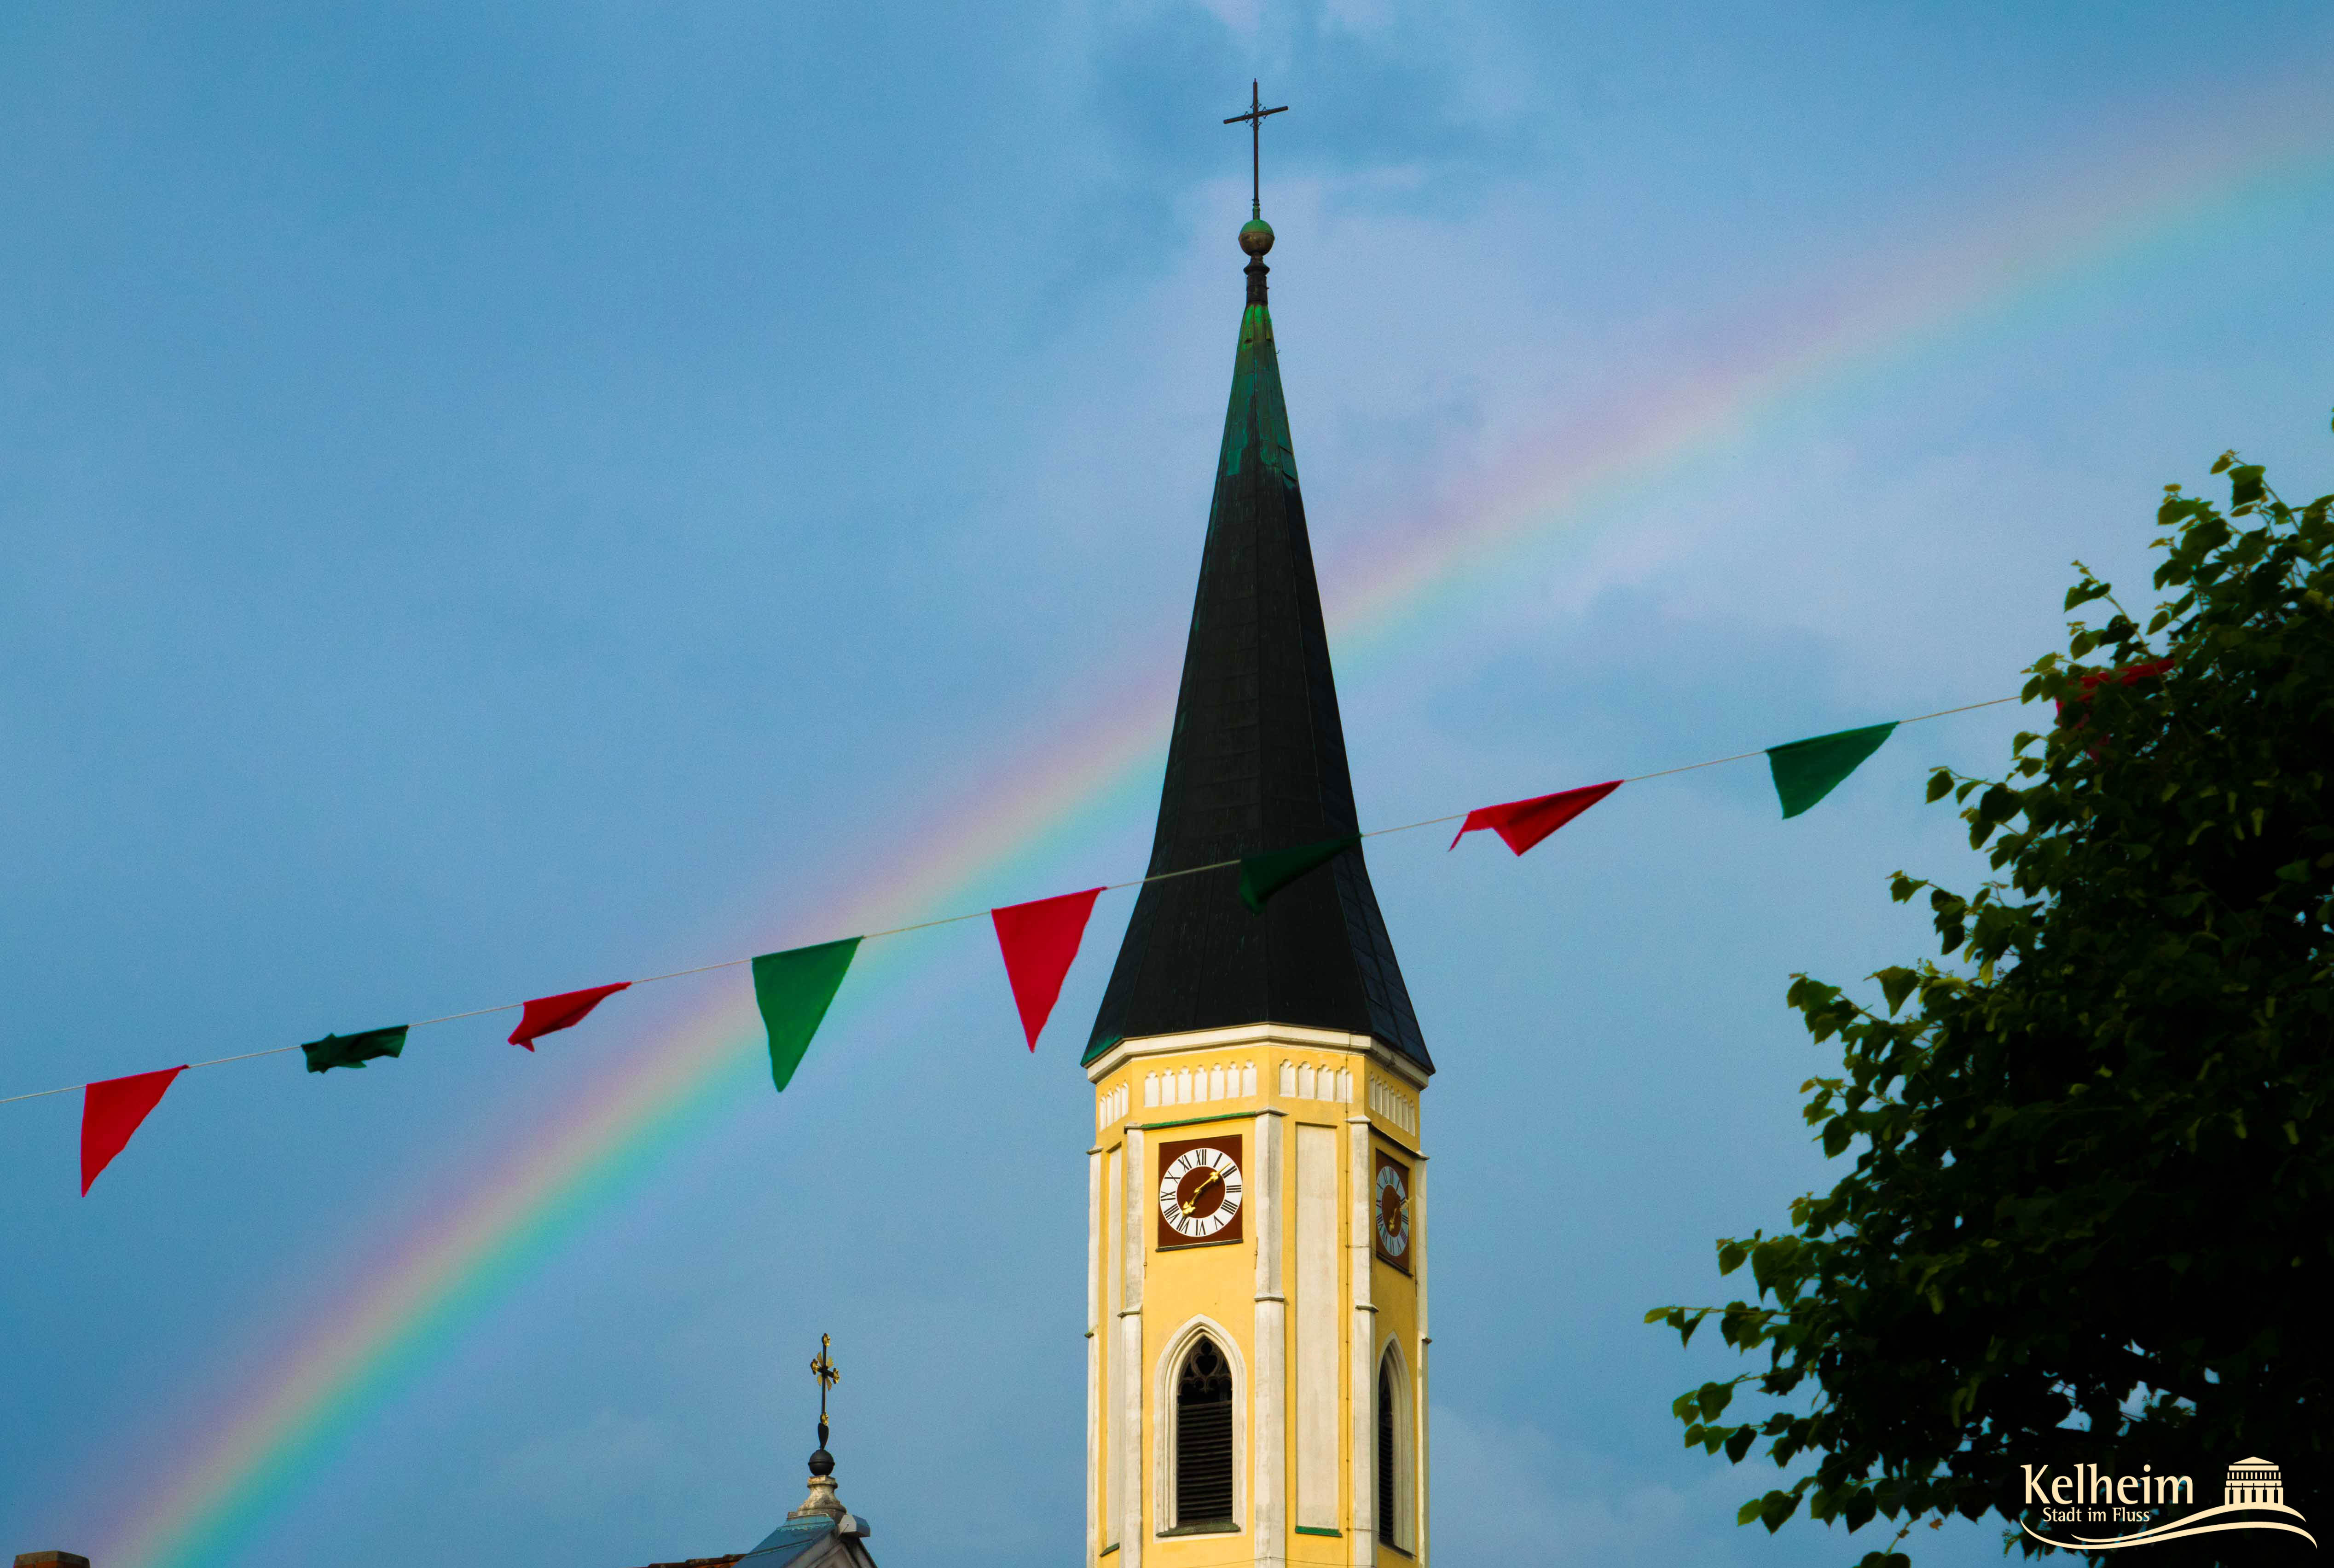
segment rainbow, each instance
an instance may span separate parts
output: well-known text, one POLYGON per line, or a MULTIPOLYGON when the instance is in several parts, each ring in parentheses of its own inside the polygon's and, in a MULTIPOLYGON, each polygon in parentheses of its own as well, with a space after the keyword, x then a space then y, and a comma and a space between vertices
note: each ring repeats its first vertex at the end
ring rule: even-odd
MULTIPOLYGON (((323 1454, 449 1344, 451 1334, 556 1249, 590 1216, 603 1208, 745 1093, 767 1093, 767 1081, 755 1066, 762 1044, 758 1016, 744 991, 729 986, 725 1002, 599 1079, 553 1127, 479 1171, 468 1201, 453 1213, 433 1216, 367 1258, 363 1275, 306 1316, 319 1326, 287 1353, 275 1356, 241 1406, 208 1431, 207 1442, 92 1560, 138 1568, 184 1568, 240 1560, 236 1546, 273 1513, 323 1454)), ((897 922, 902 910, 961 909, 974 888, 1141 776, 1141 764, 1163 746, 1155 717, 1173 689, 1164 684, 1075 727, 978 799, 961 806, 888 866, 862 867, 855 894, 808 901, 816 923, 778 932, 781 946, 897 922)), ((852 985, 899 959, 900 948, 882 943, 855 963, 852 985)))
MULTIPOLYGON (((1628 476, 1687 459, 1792 399, 1903 357, 1981 318, 2048 302, 2090 270, 2132 265, 2204 219, 2288 193, 2328 172, 2328 128, 2292 108, 2301 95, 2262 90, 2251 101, 2278 106, 2254 124, 2224 119, 2174 147, 2159 137, 2103 171, 2097 161, 1942 246, 1860 268, 1864 286, 1783 322, 1766 345, 1611 406, 1592 423, 1550 422, 1543 439, 1494 465, 1413 527, 1382 540, 1375 558, 1325 583, 1344 647, 1381 645, 1499 566, 1518 542, 1566 524, 1628 476)), ((556 1120, 487 1169, 453 1214, 434 1216, 371 1257, 332 1309, 308 1313, 309 1335, 240 1391, 241 1404, 207 1423, 205 1439, 118 1520, 101 1558, 117 1568, 189 1568, 228 1562, 315 1470, 313 1461, 450 1346, 454 1335, 695 1130, 735 1103, 759 1037, 750 1005, 739 995, 598 1080, 556 1120)), ((854 861, 852 894, 816 903, 815 923, 780 935, 804 943, 965 905, 979 887, 1037 851, 1070 821, 1131 799, 1158 754, 1172 671, 1151 671, 969 800, 885 867, 854 861)))

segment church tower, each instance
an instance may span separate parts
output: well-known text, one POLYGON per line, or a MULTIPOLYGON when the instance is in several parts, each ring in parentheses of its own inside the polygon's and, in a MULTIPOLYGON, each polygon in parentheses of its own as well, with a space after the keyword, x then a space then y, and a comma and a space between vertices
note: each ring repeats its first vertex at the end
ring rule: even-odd
POLYGON ((1258 216, 1241 229, 1248 292, 1149 874, 1212 867, 1143 886, 1083 1062, 1096 1092, 1096 1136, 1089 1168, 1087 1562, 1095 1568, 1420 1564, 1428 1558, 1426 1209, 1420 1099, 1432 1068, 1356 842, 1251 911, 1240 896, 1238 858, 1345 837, 1359 828, 1265 292, 1272 230, 1258 216))

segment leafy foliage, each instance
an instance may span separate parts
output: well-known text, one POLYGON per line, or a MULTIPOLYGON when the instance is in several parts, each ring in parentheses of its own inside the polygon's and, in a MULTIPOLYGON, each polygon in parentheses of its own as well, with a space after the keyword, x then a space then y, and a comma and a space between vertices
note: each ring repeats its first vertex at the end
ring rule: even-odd
MULTIPOLYGON (((1855 1168, 1828 1193, 1794 1201, 1789 1230, 1718 1243, 1722 1275, 1750 1265, 1753 1300, 1647 1313, 1688 1341, 1705 1321, 1765 1370, 1700 1387, 1673 1403, 1688 1443, 1741 1463, 1762 1438, 1775 1464, 1801 1473, 1743 1505, 1740 1518, 1777 1529, 1798 1511, 1857 1530, 1880 1515, 1904 1526, 1859 1568, 1906 1568, 1899 1545, 1916 1521, 2022 1515, 2021 1465, 2194 1475, 2201 1501, 2217 1501, 2222 1467, 2255 1454, 2284 1465, 2292 1505, 2334 1496, 2334 530, 2328 496, 2293 509, 2232 452, 2214 467, 2232 485, 2228 511, 2167 487, 2155 584, 2168 598, 2142 628, 2081 563, 2066 608, 2103 601, 2115 613, 2031 667, 2023 695, 2060 705, 2051 733, 2019 735, 2007 778, 1932 777, 1929 799, 1952 797, 2000 878, 1966 896, 1897 873, 1894 898, 1925 896, 1947 960, 1879 970, 1880 1012, 1802 975, 1787 994, 1816 1040, 1843 1044, 1841 1073, 1808 1081, 1805 1114, 1829 1158, 1855 1152, 1855 1168), (1750 1420, 1725 1419, 1744 1383, 1775 1400, 1750 1420)), ((2150 1548, 2150 1563, 2216 1561, 2241 1536, 2150 1548)))

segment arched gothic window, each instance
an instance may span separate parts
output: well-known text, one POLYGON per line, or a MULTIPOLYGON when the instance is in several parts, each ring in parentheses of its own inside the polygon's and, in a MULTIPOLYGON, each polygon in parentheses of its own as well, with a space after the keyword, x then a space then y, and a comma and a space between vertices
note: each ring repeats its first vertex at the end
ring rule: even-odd
POLYGON ((1382 1361, 1378 1376, 1376 1437, 1376 1526, 1379 1541, 1391 1545, 1396 1543, 1396 1480, 1399 1466, 1394 1420, 1395 1392, 1391 1361, 1382 1361))
POLYGON ((1196 1339, 1178 1374, 1175 1388, 1176 1418, 1174 1467, 1175 1525, 1185 1528, 1208 1525, 1234 1527, 1233 1390, 1230 1367, 1214 1341, 1203 1334, 1196 1339))
POLYGON ((1390 1343, 1379 1364, 1376 1395, 1376 1533, 1379 1542, 1409 1553, 1415 1538, 1412 1420, 1407 1376, 1395 1348, 1390 1343))

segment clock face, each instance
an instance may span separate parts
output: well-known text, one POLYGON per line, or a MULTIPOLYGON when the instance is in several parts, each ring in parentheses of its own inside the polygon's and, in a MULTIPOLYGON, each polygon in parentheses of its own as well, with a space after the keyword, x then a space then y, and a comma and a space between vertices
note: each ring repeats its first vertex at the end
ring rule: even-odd
POLYGON ((1240 1239, 1244 1179, 1239 1163, 1240 1140, 1237 1135, 1161 1145, 1157 1194, 1159 1211, 1159 1245, 1163 1247, 1240 1239))
POLYGON ((1375 1217, 1374 1251, 1379 1259, 1408 1273, 1411 1258, 1410 1173, 1408 1168, 1380 1149, 1376 1153, 1374 1190, 1375 1217))

